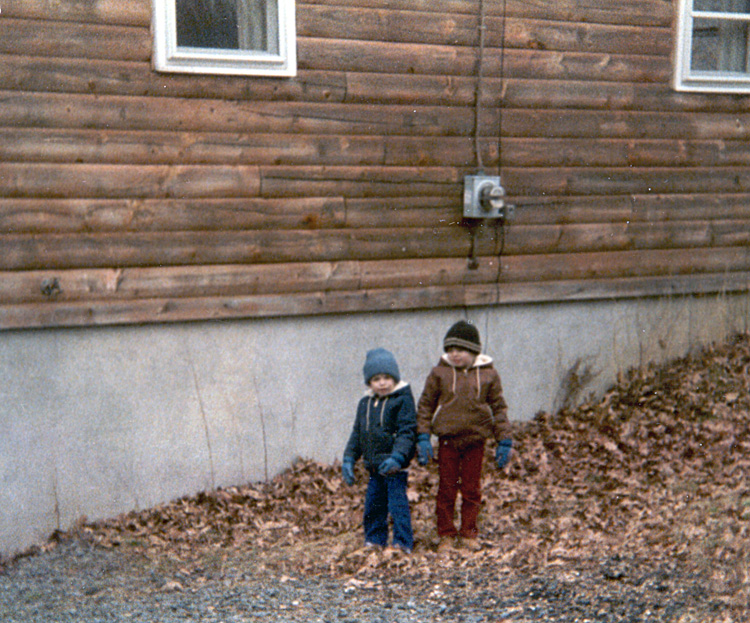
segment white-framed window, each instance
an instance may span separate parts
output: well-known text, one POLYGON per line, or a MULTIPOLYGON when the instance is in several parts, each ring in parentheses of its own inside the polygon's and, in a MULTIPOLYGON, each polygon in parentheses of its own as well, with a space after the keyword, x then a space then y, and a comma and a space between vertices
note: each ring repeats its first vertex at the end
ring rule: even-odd
POLYGON ((682 91, 723 92, 750 92, 750 0, 679 0, 675 62, 674 89, 682 91))
POLYGON ((294 0, 153 0, 154 67, 157 71, 172 72, 274 76, 294 76, 296 72, 296 37, 294 0))

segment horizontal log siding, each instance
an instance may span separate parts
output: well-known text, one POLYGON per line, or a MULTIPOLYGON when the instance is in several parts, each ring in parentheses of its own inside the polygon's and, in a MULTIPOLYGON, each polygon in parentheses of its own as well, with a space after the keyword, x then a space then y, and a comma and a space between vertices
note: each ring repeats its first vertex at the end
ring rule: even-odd
POLYGON ((5 0, 0 27, 0 328, 15 328, 366 311, 745 290, 750 283, 750 111, 749 97, 677 94, 670 89, 673 8, 665 0, 604 1, 588 7, 574 0, 484 2, 486 31, 481 88, 477 93, 479 5, 473 0, 325 0, 297 3, 299 76, 291 79, 241 78, 156 73, 151 69, 150 2, 5 0), (463 177, 479 168, 475 146, 488 173, 500 173, 517 211, 508 228, 489 223, 476 231, 477 270, 467 266, 473 243, 461 218, 463 177))

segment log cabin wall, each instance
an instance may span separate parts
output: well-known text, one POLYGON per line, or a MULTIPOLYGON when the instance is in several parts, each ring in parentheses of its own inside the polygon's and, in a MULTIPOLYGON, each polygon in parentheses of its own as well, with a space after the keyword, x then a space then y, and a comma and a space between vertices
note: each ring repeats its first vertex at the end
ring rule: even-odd
POLYGON ((323 0, 296 3, 298 75, 292 79, 161 74, 151 70, 150 3, 145 0, 84 0, 80 1, 12 0, 3 3, 0 19, 0 245, 0 327, 5 329, 394 310, 745 290, 750 276, 750 203, 749 98, 736 96, 679 94, 670 89, 673 5, 663 0, 525 2, 484 0, 485 46, 479 53, 480 3, 467 0, 323 0), (470 269, 471 235, 461 222, 464 175, 475 173, 480 162, 488 173, 500 174, 517 212, 508 227, 488 224, 479 230, 475 250, 480 266, 470 269))

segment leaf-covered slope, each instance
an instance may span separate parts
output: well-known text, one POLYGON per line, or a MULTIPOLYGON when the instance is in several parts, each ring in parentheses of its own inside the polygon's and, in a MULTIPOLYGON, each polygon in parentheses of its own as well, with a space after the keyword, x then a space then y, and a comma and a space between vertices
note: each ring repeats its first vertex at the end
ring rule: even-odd
MULTIPOLYGON (((502 473, 493 467, 489 448, 484 478, 484 505, 481 523, 483 551, 473 555, 455 554, 464 566, 489 569, 539 569, 596 559, 625 557, 655 560, 676 560, 701 572, 707 571, 732 594, 747 593, 750 581, 745 570, 750 562, 750 491, 747 478, 750 465, 750 339, 742 334, 727 343, 663 365, 632 371, 600 399, 557 414, 539 414, 533 422, 515 424, 514 454, 511 463, 502 473)), ((210 548, 220 551, 239 547, 258 554, 259 564, 297 572, 325 572, 341 576, 365 576, 371 571, 429 575, 434 567, 434 497, 437 485, 436 465, 410 468, 410 495, 417 546, 414 555, 405 559, 390 552, 377 555, 362 548, 361 520, 365 475, 361 470, 355 487, 344 486, 337 467, 300 459, 291 469, 269 482, 207 492, 153 508, 84 527, 102 546, 134 545, 148 552, 166 552, 183 556, 210 548)))

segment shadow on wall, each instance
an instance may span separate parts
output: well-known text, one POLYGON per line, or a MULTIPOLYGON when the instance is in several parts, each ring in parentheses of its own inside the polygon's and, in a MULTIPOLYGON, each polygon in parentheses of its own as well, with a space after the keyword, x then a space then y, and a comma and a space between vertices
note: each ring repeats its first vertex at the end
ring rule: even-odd
POLYGON ((581 403, 585 397, 585 393, 589 387, 589 392, 593 392, 592 386, 594 382, 601 374, 601 370, 595 370, 592 364, 594 357, 579 357, 563 376, 553 402, 553 412, 556 412, 572 408, 581 403))

